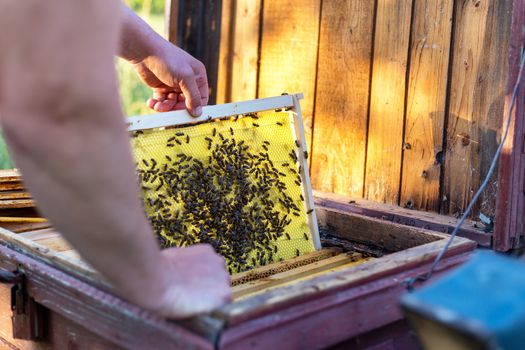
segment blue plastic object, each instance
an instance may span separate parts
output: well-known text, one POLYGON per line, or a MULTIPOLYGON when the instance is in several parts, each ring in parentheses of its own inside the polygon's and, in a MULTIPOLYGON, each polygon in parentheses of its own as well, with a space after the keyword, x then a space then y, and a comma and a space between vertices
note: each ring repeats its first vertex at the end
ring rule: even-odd
POLYGON ((453 329, 458 330, 483 342, 490 348, 498 348, 512 350, 525 350, 525 262, 490 252, 478 252, 469 261, 441 279, 403 297, 400 303, 405 310, 453 329))

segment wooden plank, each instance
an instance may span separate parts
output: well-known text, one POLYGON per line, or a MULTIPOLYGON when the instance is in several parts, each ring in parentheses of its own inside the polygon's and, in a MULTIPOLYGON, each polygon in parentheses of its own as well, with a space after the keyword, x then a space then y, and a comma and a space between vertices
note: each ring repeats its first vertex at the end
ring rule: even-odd
POLYGON ((0 267, 3 267, 6 260, 13 262, 25 273, 27 281, 27 291, 37 302, 73 323, 80 324, 101 339, 127 349, 164 349, 173 348, 196 349, 213 349, 213 343, 185 329, 178 324, 133 305, 113 295, 102 291, 71 276, 32 258, 14 251, 0 244, 0 267))
POLYGON ((444 237, 432 231, 417 228, 409 227, 402 225, 384 221, 359 215, 347 215, 345 212, 334 209, 321 208, 317 208, 320 228, 328 230, 333 236, 355 242, 373 245, 392 252, 397 252, 420 245, 440 240, 444 237))
POLYGON ((12 169, 7 169, 3 170, 0 170, 0 182, 8 182, 21 181, 21 176, 18 170, 12 169))
POLYGON ((66 250, 61 252, 60 255, 64 257, 66 257, 70 259, 74 259, 81 260, 81 256, 80 255, 76 250, 72 249, 70 250, 66 250))
POLYGON ((401 164, 401 155, 403 140, 403 134, 406 79, 412 0, 378 0, 375 30, 374 53, 372 76, 366 169, 365 182, 365 198, 381 202, 398 204, 401 164))
MULTIPOLYGON (((17 251, 23 252, 52 266, 54 266, 68 273, 107 291, 112 291, 111 287, 103 278, 99 273, 89 266, 82 264, 76 259, 72 259, 48 248, 31 239, 23 236, 34 234, 42 236, 42 232, 37 232, 42 230, 37 230, 36 233, 28 233, 16 234, 0 227, 0 242, 17 251)), ((52 229, 47 230, 48 234, 53 234, 52 229)))
MULTIPOLYGON (((444 215, 440 215, 435 213, 408 209, 393 205, 379 203, 362 199, 356 199, 334 194, 314 191, 315 201, 316 206, 337 209, 345 212, 358 214, 389 221, 403 225, 421 228, 442 233, 452 233, 458 221, 456 218, 444 215)), ((484 232, 478 223, 467 219, 457 235, 476 241, 480 246, 487 247, 491 247, 492 243, 492 234, 484 232)))
MULTIPOLYGON (((522 79, 516 101, 508 136, 503 148, 499 163, 498 192, 494 244, 494 249, 504 251, 515 248, 519 248, 522 243, 520 237, 525 231, 525 135, 525 90, 522 79)), ((510 43, 508 52, 509 68, 506 90, 504 116, 508 114, 510 106, 512 93, 517 76, 524 34, 522 29, 525 24, 525 0, 515 0, 512 12, 512 22, 510 43)))
POLYGON ((0 194, 0 200, 13 199, 26 199, 31 198, 31 194, 25 191, 1 191, 0 194))
POLYGON ((59 252, 73 249, 70 245, 61 234, 57 232, 54 228, 50 228, 46 229, 38 230, 24 232, 19 234, 20 237, 24 237, 45 247, 55 252, 59 252))
POLYGON ((35 202, 31 199, 10 199, 8 200, 0 200, 0 209, 21 208, 35 207, 35 202))
POLYGON ((315 128, 313 136, 311 169, 312 173, 313 187, 319 190, 361 197, 363 194, 368 112, 374 12, 374 2, 367 0, 352 1, 339 0, 322 2, 318 68, 315 104, 315 128))
POLYGON ((403 163, 400 204, 407 207, 438 212, 440 200, 439 196, 443 139, 447 90, 448 65, 449 61, 452 17, 453 11, 453 1, 447 0, 424 0, 414 2, 414 12, 412 28, 409 76, 407 94, 403 163))
POLYGON ((249 281, 261 279, 280 272, 286 271, 318 261, 331 257, 342 252, 342 250, 338 248, 325 248, 320 250, 309 253, 287 260, 263 266, 257 268, 246 272, 235 274, 231 276, 231 285, 235 286, 249 281))
POLYGON ((217 96, 216 103, 221 104, 231 102, 231 75, 233 44, 233 40, 235 28, 235 22, 236 18, 234 16, 236 0, 222 0, 221 19, 220 37, 219 58, 218 65, 217 96))
MULTIPOLYGON (((390 282, 395 281, 396 285, 401 285, 402 278, 396 279, 395 275, 400 273, 406 276, 414 275, 414 270, 421 269, 425 272, 446 243, 445 239, 440 240, 411 248, 380 258, 367 261, 361 264, 346 268, 304 281, 300 282, 235 302, 220 309, 213 314, 227 320, 230 327, 265 315, 274 314, 282 310, 298 305, 304 306, 307 301, 315 300, 319 302, 318 296, 333 293, 344 290, 349 292, 355 287, 359 287, 352 292, 362 295, 371 293, 375 281, 385 278, 390 282), (362 287, 367 285, 366 290, 362 287)), ((465 254, 469 254, 475 247, 475 243, 458 236, 452 243, 440 267, 444 267, 449 259, 465 254)))
POLYGON ((27 217, 18 217, 0 216, 0 225, 6 223, 46 223, 47 219, 43 218, 27 217))
POLYGON ((340 254, 332 257, 317 261, 313 263, 273 275, 257 280, 251 281, 241 285, 236 286, 232 288, 234 299, 238 298, 261 291, 296 280, 341 266, 359 260, 362 256, 358 252, 353 254, 340 254))
POLYGON ((165 36, 171 43, 176 43, 177 33, 178 28, 179 6, 179 0, 165 0, 165 16, 164 20, 165 26, 165 36))
POLYGON ((313 112, 315 88, 319 26, 320 0, 306 0, 302 1, 282 0, 265 0, 263 6, 263 15, 259 77, 257 97, 266 97, 285 93, 302 92, 305 98, 302 108, 305 127, 306 140, 309 147, 311 146, 311 137, 313 121, 313 112))
POLYGON ((0 191, 5 191, 22 190, 25 188, 23 183, 22 183, 18 181, 10 181, 8 182, 0 182, 0 191))
POLYGON ((39 229, 31 231, 27 231, 18 235, 19 237, 23 237, 29 239, 33 241, 37 241, 42 239, 46 239, 51 238, 58 237, 61 235, 53 228, 48 228, 44 229, 39 229))
MULTIPOLYGON (((500 135, 508 68, 507 52, 510 28, 512 0, 500 1, 457 1, 455 10, 452 65, 446 145, 446 152, 443 182, 444 194, 441 212, 458 215, 462 213, 479 187, 488 169, 488 165, 495 152, 500 135), (505 59, 501 58, 501 53, 505 53, 505 59)), ((480 209, 485 215, 493 217, 495 208, 494 200, 497 189, 496 174, 471 215, 476 218, 480 209)))
POLYGON ((239 114, 244 114, 290 107, 294 107, 294 97, 299 99, 302 98, 302 94, 278 96, 239 102, 207 106, 203 107, 203 114, 199 117, 192 117, 187 110, 181 110, 137 116, 127 117, 128 131, 132 131, 163 127, 187 124, 194 124, 212 119, 218 119, 227 118, 239 114))
POLYGON ((233 60, 231 68, 231 101, 241 101, 256 98, 257 94, 257 79, 258 67, 260 34, 261 0, 237 0, 235 8, 235 28, 233 42, 233 60))
POLYGON ((303 98, 303 94, 293 94, 294 107, 291 112, 293 119, 293 126, 295 134, 297 150, 295 151, 299 166, 299 177, 302 178, 302 184, 301 188, 304 201, 304 205, 307 216, 307 224, 313 243, 315 250, 321 249, 321 245, 315 209, 311 183, 309 173, 308 157, 309 151, 305 137, 306 137, 301 106, 299 100, 303 98))
POLYGON ((60 236, 36 240, 38 243, 48 248, 57 252, 65 251, 70 250, 73 248, 71 246, 62 236, 58 235, 60 236))
MULTIPOLYGON (((400 282, 411 276, 416 276, 425 272, 431 262, 427 262, 420 265, 374 277, 361 284, 357 283, 332 293, 320 294, 296 304, 287 303, 255 318, 250 322, 234 322, 221 335, 219 349, 269 349, 273 348, 294 349, 310 348, 315 349, 417 349, 421 347, 409 347, 406 342, 388 342, 383 339, 392 337, 393 333, 382 334, 383 342, 379 342, 381 335, 374 332, 376 346, 367 341, 361 341, 362 337, 368 337, 371 331, 380 329, 384 331, 383 327, 403 318, 401 311, 397 306, 400 296, 406 292, 405 286, 400 282), (331 347, 354 337, 355 345, 331 347)), ((459 253, 444 260, 436 272, 436 278, 467 259, 468 254, 459 253)))
POLYGON ((50 228, 50 224, 48 222, 36 223, 31 223, 3 222, 4 223, 0 223, 0 227, 1 227, 12 232, 19 233, 40 229, 50 228))

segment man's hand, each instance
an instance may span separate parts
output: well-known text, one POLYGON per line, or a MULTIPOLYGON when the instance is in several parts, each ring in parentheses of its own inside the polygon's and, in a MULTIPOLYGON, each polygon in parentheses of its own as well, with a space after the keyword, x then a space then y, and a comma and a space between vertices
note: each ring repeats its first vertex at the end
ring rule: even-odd
POLYGON ((147 57, 140 62, 134 65, 139 75, 144 82, 153 89, 153 98, 148 101, 149 107, 159 112, 164 112, 176 109, 182 109, 187 108, 191 114, 197 116, 202 113, 202 106, 207 105, 209 95, 208 84, 205 67, 202 63, 181 49, 167 42, 165 42, 155 55, 147 57))
MULTIPOLYGON (((74 1, 52 0, 27 0, 23 1, 0 1, 0 47, 9 49, 0 51, 0 122, 14 160, 24 176, 24 183, 38 202, 41 211, 91 266, 98 270, 122 297, 147 309, 179 317, 210 311, 228 300, 228 281, 223 261, 208 246, 161 252, 153 230, 144 214, 126 127, 119 101, 114 61, 117 50, 136 58, 143 54, 138 63, 159 51, 133 46, 121 47, 119 16, 122 12, 122 2, 115 0, 78 0, 74 1), (29 99, 19 91, 40 91, 29 99)), ((189 77, 187 59, 177 81, 182 91, 192 84, 183 80, 189 77)), ((172 73, 166 66, 157 63, 148 68, 158 76, 164 71, 172 73)), ((147 40, 147 34, 144 43, 153 43, 156 37, 147 40)), ((191 103, 201 103, 199 97, 191 103)), ((162 48, 158 41, 154 47, 162 48)))
POLYGON ((187 248, 175 248, 162 250, 163 261, 158 265, 168 279, 169 284, 165 291, 163 298, 159 299, 155 310, 162 315, 172 318, 184 318, 205 313, 223 305, 231 300, 230 278, 225 268, 225 260, 220 255, 216 254, 210 245, 195 245, 187 248))
POLYGON ((181 49, 170 43, 160 36, 130 9, 122 3, 121 9, 123 20, 120 50, 119 55, 134 65, 139 75, 145 83, 153 89, 153 98, 148 101, 148 105, 156 111, 163 112, 175 109, 187 108, 190 114, 198 117, 202 112, 202 107, 208 103, 209 91, 205 67, 202 63, 181 49))

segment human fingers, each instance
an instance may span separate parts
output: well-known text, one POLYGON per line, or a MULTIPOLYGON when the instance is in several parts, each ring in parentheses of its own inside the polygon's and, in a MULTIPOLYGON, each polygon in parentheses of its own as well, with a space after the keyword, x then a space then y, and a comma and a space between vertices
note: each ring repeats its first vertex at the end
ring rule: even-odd
POLYGON ((201 97, 199 89, 194 72, 190 67, 182 75, 182 79, 179 84, 181 90, 185 97, 185 105, 191 115, 195 116, 199 116, 202 114, 201 97))
POLYGON ((148 98, 147 104, 150 109, 154 109, 155 106, 158 101, 157 99, 151 98, 149 100, 148 98))
POLYGON ((167 99, 163 101, 156 101, 158 102, 154 105, 153 109, 158 112, 167 112, 173 110, 177 103, 177 100, 167 99))
POLYGON ((208 81, 206 76, 206 72, 204 72, 204 76, 200 75, 198 76, 196 80, 201 98, 201 105, 205 106, 206 105, 208 104, 209 98, 209 90, 208 81))

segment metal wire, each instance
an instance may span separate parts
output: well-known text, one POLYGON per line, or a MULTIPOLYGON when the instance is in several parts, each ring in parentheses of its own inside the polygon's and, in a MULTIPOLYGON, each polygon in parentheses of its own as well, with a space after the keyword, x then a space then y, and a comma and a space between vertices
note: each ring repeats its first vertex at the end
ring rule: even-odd
POLYGON ((447 242, 435 259, 430 269, 427 273, 414 278, 409 278, 403 282, 406 286, 407 290, 412 291, 415 283, 419 281, 425 281, 431 278, 437 266, 448 249, 459 231, 462 225, 469 215, 472 210, 474 205, 488 184, 497 164, 504 144, 508 135, 511 121, 512 112, 514 108, 516 98, 522 75, 525 61, 525 55, 522 48, 518 75, 513 90, 511 101, 506 119, 506 125, 502 139, 496 151, 486 176, 482 184, 470 202, 450 236, 447 242))

